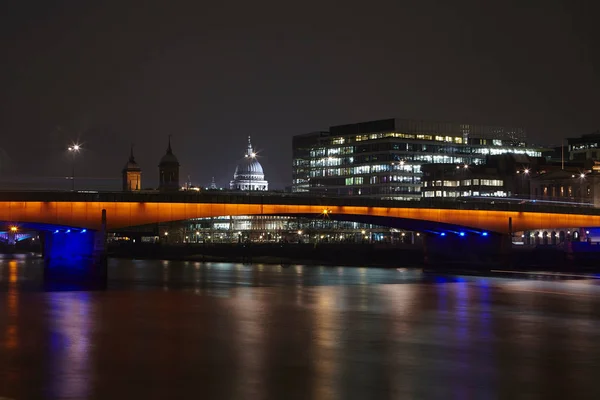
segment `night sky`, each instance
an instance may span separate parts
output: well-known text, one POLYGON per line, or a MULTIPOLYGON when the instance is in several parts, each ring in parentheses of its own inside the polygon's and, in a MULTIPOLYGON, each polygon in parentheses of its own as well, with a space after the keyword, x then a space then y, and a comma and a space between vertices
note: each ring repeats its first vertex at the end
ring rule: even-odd
POLYGON ((395 117, 517 126, 526 127, 532 142, 550 144, 599 129, 600 46, 593 2, 420 0, 416 1, 219 1, 101 1, 5 0, 0 7, 2 50, 0 68, 0 176, 59 177, 71 173, 65 149, 70 140, 79 138, 86 148, 77 165, 78 175, 99 180, 118 177, 128 157, 130 143, 135 143, 135 155, 143 170, 143 187, 157 185, 157 165, 166 148, 168 134, 173 134, 173 148, 182 165, 181 180, 190 175, 193 183, 206 186, 213 175, 220 186, 226 186, 251 134, 271 186, 279 189, 291 183, 291 136, 324 129, 332 125, 395 117))

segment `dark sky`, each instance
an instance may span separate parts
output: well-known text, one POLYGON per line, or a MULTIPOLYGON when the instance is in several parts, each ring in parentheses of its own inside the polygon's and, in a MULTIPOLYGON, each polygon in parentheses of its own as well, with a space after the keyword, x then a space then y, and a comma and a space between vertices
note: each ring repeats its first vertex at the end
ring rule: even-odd
POLYGON ((0 68, 0 140, 1 178, 11 174, 54 177, 68 175, 70 168, 64 149, 69 141, 79 137, 86 149, 77 167, 80 175, 95 178, 118 178, 132 142, 143 170, 144 187, 157 185, 157 163, 165 151, 168 133, 173 135, 173 148, 182 165, 182 177, 190 175, 194 183, 207 186, 212 175, 223 187, 231 178, 237 160, 243 154, 248 134, 261 152, 261 161, 272 187, 280 188, 291 183, 291 137, 296 134, 326 129, 332 125, 395 117, 520 126, 526 127, 533 142, 556 143, 563 137, 592 132, 600 128, 600 46, 593 2, 420 0, 416 1, 218 1, 103 1, 5 0, 0 6, 2 49, 0 68))

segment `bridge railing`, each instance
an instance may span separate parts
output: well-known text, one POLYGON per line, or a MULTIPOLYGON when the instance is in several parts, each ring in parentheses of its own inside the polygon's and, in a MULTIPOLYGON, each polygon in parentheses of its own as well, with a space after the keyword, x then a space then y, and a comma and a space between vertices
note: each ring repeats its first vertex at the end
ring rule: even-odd
POLYGON ((587 204, 560 202, 547 202, 523 199, 505 198, 473 198, 433 199, 425 198, 413 201, 385 200, 361 197, 316 196, 312 194, 297 193, 249 192, 209 191, 198 192, 192 191, 185 191, 168 193, 151 191, 129 192, 106 192, 84 191, 79 192, 65 191, 0 191, 0 201, 24 202, 28 201, 49 202, 69 202, 73 201, 92 202, 153 202, 198 203, 255 204, 311 205, 324 207, 349 206, 395 208, 428 208, 449 209, 557 213, 600 215, 600 208, 591 207, 587 204))

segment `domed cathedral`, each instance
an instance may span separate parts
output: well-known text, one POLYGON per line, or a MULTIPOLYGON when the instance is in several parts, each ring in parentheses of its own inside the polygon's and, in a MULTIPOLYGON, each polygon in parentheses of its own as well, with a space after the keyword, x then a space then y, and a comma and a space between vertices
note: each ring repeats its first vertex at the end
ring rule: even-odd
POLYGON ((141 190, 141 169, 135 160, 133 150, 133 144, 130 150, 130 156, 128 161, 122 171, 122 183, 123 191, 137 191, 141 190))
POLYGON ((248 144, 247 151, 243 159, 240 160, 235 170, 233 179, 230 183, 230 190, 256 191, 268 191, 268 183, 264 178, 263 168, 257 159, 256 153, 253 149, 250 136, 248 136, 248 144))
POLYGON ((173 154, 171 146, 171 135, 169 135, 168 146, 166 153, 162 158, 159 164, 159 191, 177 191, 180 189, 179 182, 179 169, 180 165, 177 157, 173 154))

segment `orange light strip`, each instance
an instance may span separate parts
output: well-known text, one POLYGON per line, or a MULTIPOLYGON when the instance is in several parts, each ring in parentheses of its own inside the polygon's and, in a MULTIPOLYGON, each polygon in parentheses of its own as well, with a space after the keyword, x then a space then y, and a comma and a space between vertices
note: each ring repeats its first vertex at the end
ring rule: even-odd
MULTIPOLYGON (((12 223, 43 223, 94 229, 100 228, 102 208, 107 210, 107 229, 115 229, 134 226, 198 218, 231 215, 278 215, 313 214, 317 217, 323 215, 323 206, 313 205, 278 205, 207 203, 186 203, 92 202, 0 202, 0 220, 12 223)), ((508 233, 508 219, 512 218, 513 232, 524 231, 546 228, 600 227, 600 216, 580 214, 564 214, 528 213, 505 211, 459 210, 419 208, 397 208, 346 206, 329 206, 326 213, 337 215, 366 215, 427 221, 457 225, 480 230, 508 233)))

